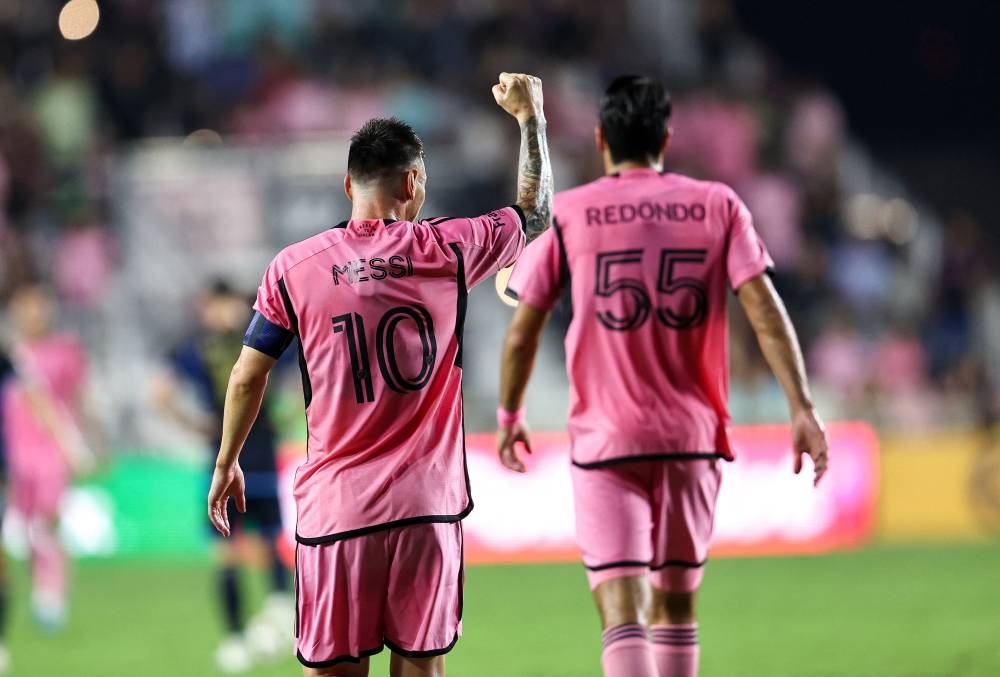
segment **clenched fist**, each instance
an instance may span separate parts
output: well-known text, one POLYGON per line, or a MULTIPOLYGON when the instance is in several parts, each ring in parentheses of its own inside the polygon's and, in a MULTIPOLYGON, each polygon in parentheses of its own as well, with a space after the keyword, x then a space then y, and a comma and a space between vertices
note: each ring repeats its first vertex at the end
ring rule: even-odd
POLYGON ((492 91, 497 104, 518 120, 522 124, 532 117, 536 117, 540 121, 544 121, 542 82, 538 77, 525 74, 504 72, 499 75, 499 83, 493 86, 492 91))

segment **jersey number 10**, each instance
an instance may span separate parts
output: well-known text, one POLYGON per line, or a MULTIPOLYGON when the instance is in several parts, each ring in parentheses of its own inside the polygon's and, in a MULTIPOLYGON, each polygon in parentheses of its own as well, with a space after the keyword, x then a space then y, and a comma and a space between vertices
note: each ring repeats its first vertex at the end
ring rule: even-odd
MULTIPOLYGON (((391 390, 400 393, 414 392, 423 389, 430 381, 437 355, 437 347, 432 318, 426 308, 418 305, 392 307, 379 320, 375 334, 377 363, 383 379, 391 390), (416 375, 409 376, 403 373, 397 360, 395 344, 395 335, 399 325, 402 321, 411 321, 415 324, 422 348, 422 357, 420 369, 416 375)), ((332 317, 334 334, 344 333, 347 339, 356 399, 359 404, 374 402, 373 376, 371 370, 364 318, 356 312, 332 317)))
MULTIPOLYGON (((649 318, 653 305, 650 295, 642 279, 620 275, 615 277, 615 268, 629 264, 641 264, 644 253, 642 248, 598 253, 596 261, 596 277, 595 294, 599 297, 610 298, 617 294, 623 294, 632 299, 632 304, 621 304, 632 308, 626 316, 619 316, 610 310, 598 310, 596 314, 598 320, 605 328, 615 331, 630 331, 640 328, 649 318)), ((707 256, 707 249, 663 249, 660 253, 659 271, 657 278, 657 292, 672 297, 685 292, 689 293, 691 302, 687 306, 687 312, 679 313, 669 307, 656 307, 656 316, 660 323, 670 328, 679 330, 692 328, 701 324, 706 319, 708 302, 705 283, 698 278, 677 275, 677 267, 682 264, 704 264, 707 256)))

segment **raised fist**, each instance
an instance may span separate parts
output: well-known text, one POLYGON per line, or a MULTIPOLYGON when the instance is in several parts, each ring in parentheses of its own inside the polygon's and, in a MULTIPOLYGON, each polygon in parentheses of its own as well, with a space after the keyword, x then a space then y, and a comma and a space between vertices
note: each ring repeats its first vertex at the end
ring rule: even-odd
POLYGON ((537 77, 526 74, 504 72, 499 75, 499 83, 493 86, 492 91, 497 104, 517 119, 519 123, 524 123, 533 116, 544 121, 542 81, 537 77))

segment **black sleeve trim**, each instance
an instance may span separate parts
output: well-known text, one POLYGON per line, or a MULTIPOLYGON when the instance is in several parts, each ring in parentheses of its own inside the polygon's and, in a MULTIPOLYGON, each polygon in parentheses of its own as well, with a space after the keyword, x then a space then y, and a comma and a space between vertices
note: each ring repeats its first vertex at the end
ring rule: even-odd
POLYGON ((424 651, 408 651, 391 642, 387 637, 382 638, 385 644, 392 652, 404 657, 416 659, 429 658, 443 655, 448 653, 455 647, 460 635, 456 632, 453 639, 446 647, 424 651))
POLYGON ((449 246, 455 255, 457 262, 456 278, 457 290, 457 301, 455 334, 458 345, 455 361, 455 366, 462 367, 463 361, 464 337, 464 329, 467 311, 468 292, 466 278, 464 255, 457 243, 450 243, 449 246))
POLYGON ((573 314, 571 284, 571 274, 567 252, 563 236, 562 228, 559 224, 555 216, 553 216, 552 227, 556 236, 560 254, 561 272, 560 285, 562 293, 566 293, 567 289, 571 291, 567 294, 569 301, 569 313, 571 318, 573 314))
POLYGON ((434 523, 452 523, 460 521, 469 515, 473 509, 474 505, 470 495, 466 508, 456 515, 426 515, 401 519, 361 528, 317 537, 304 537, 296 533, 295 537, 297 542, 304 545, 321 545, 369 534, 389 529, 419 524, 434 523))
MULTIPOLYGON (((773 280, 776 274, 775 266, 768 266, 763 270, 761 274, 766 275, 773 280)), ((732 289, 734 294, 738 296, 740 289, 732 289)), ((743 283, 745 284, 755 278, 751 277, 743 283)))
POLYGON ((526 232, 527 228, 527 223, 526 216, 522 208, 518 204, 514 204, 510 206, 517 214, 520 220, 521 224, 521 228, 526 232))
POLYGON ((434 217, 423 220, 430 225, 435 226, 447 221, 455 219, 457 217, 434 217))
POLYGON ((576 467, 583 469, 598 469, 623 463, 647 461, 678 461, 701 460, 711 460, 724 458, 716 452, 679 452, 677 453, 669 453, 642 455, 622 457, 587 463, 583 463, 573 460, 572 464, 576 467))
POLYGON ((304 405, 307 410, 311 403, 312 397, 312 387, 304 352, 303 344, 300 331, 298 319, 291 301, 284 278, 279 278, 278 284, 280 294, 291 324, 293 333, 298 337, 299 363, 302 380, 304 399, 304 405))
POLYGON ((306 667, 318 669, 329 667, 342 663, 351 663, 358 664, 363 659, 379 653, 383 650, 384 646, 361 651, 358 656, 346 654, 329 660, 321 661, 310 661, 304 658, 299 650, 296 654, 299 662, 306 667))

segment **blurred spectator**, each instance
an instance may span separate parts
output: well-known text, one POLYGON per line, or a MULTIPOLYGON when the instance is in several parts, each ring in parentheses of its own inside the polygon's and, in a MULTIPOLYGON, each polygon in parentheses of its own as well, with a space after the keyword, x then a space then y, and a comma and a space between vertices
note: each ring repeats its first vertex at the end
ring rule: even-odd
MULTIPOLYGON (((100 323, 101 304, 130 283, 117 269, 129 250, 121 234, 120 197, 109 183, 109 157, 126 159, 133 144, 151 136, 179 136, 241 144, 331 134, 342 138, 376 114, 395 114, 410 121, 436 149, 429 161, 461 162, 463 185, 438 192, 443 212, 462 213, 491 204, 510 184, 505 158, 517 151, 492 113, 488 85, 499 70, 532 70, 546 80, 546 108, 558 187, 589 180, 600 171, 593 142, 596 101, 607 78, 622 71, 651 71, 677 90, 667 168, 730 183, 746 200, 777 264, 775 279, 798 327, 819 387, 841 404, 832 414, 866 413, 858 404, 881 392, 908 404, 884 415, 891 420, 909 419, 931 398, 977 395, 979 401, 1000 400, 1000 308, 995 249, 987 228, 963 212, 952 213, 939 237, 931 214, 917 214, 895 184, 873 181, 879 170, 849 136, 844 106, 831 91, 784 77, 781 64, 744 30, 731 0, 670 4, 647 0, 612 3, 542 0, 530 4, 500 0, 116 0, 105 3, 97 31, 72 44, 57 37, 58 2, 0 2, 0 300, 25 278, 44 270, 78 322, 100 323), (107 216, 77 205, 109 204, 107 216), (923 252, 914 255, 918 223, 923 252)), ((767 417, 770 383, 755 366, 753 338, 733 332, 734 361, 746 361, 733 375, 736 416, 767 417)), ((941 422, 954 420, 948 407, 926 407, 926 416, 941 422)), ((182 214, 175 219, 196 236, 203 231, 182 214)), ((299 205, 307 222, 317 201, 299 205)))

